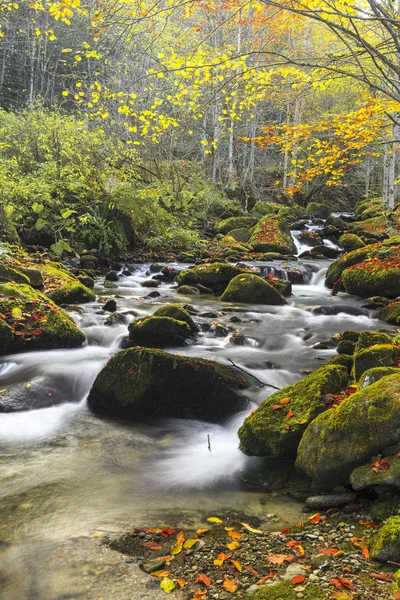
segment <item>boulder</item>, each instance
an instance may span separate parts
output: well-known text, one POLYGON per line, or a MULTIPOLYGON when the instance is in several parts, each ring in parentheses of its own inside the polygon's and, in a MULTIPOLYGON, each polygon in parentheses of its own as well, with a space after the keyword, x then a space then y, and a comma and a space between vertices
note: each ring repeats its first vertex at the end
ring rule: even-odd
POLYGON ((44 263, 37 266, 38 270, 42 273, 45 294, 58 305, 65 304, 79 304, 94 301, 96 297, 93 291, 81 283, 78 278, 74 276, 60 263, 56 263, 49 261, 45 261, 44 263))
POLYGON ((245 379, 231 368, 216 362, 192 357, 184 357, 167 353, 163 351, 135 347, 118 353, 112 357, 98 375, 89 394, 88 405, 92 410, 139 419, 164 418, 179 418, 200 419, 212 422, 217 422, 247 406, 247 400, 241 395, 240 390, 245 389, 248 385, 245 379))
POLYGON ((337 406, 317 416, 304 433, 298 448, 296 466, 313 479, 313 488, 319 490, 330 489, 339 484, 347 484, 351 473, 356 467, 363 464, 383 448, 400 441, 400 377, 392 374, 350 396, 337 406))
POLYGON ((356 349, 354 356, 353 376, 357 382, 365 371, 376 367, 389 366, 394 366, 397 362, 400 356, 400 347, 389 343, 385 343, 383 344, 377 344, 366 348, 356 349))
POLYGON ((277 217, 266 216, 262 219, 259 222, 253 230, 253 234, 250 243, 256 252, 277 252, 285 255, 290 254, 296 254, 297 250, 286 222, 277 217))
POLYGON ((312 256, 315 253, 319 254, 327 258, 331 259, 335 259, 343 252, 338 248, 333 248, 329 246, 322 245, 318 245, 313 248, 312 252, 312 256))
POLYGON ((305 231, 300 234, 298 238, 300 242, 309 246, 312 247, 323 245, 323 240, 318 233, 317 233, 313 231, 305 231))
POLYGON ((279 293, 285 297, 290 297, 292 294, 292 282, 288 280, 278 279, 279 278, 275 278, 271 279, 268 279, 268 283, 274 287, 279 293))
POLYGON ((243 228, 251 228, 256 224, 258 219, 252 216, 243 216, 239 217, 232 217, 222 220, 215 224, 214 228, 216 232, 224 235, 228 234, 232 230, 243 228))
POLYGON ((197 288, 193 286, 186 285, 182 285, 177 289, 177 293, 185 295, 200 295, 200 290, 197 288))
POLYGON ((105 275, 105 279, 108 281, 117 282, 119 279, 119 277, 116 271, 114 270, 109 270, 105 275))
POLYGON ((247 242, 250 240, 251 236, 252 235, 250 230, 246 228, 240 228, 229 231, 227 235, 232 238, 236 241, 241 242, 247 242))
POLYGON ((189 327, 192 333, 195 333, 199 331, 199 328, 190 315, 187 310, 184 309, 182 305, 174 303, 170 303, 156 310, 153 316, 160 317, 169 317, 181 321, 185 322, 189 327))
POLYGON ((343 250, 347 252, 355 250, 361 248, 365 247, 365 243, 361 239, 360 237, 354 234, 347 233, 342 235, 339 239, 339 244, 343 249, 343 250))
POLYGON ((379 319, 386 322, 390 324, 397 324, 400 316, 400 302, 394 302, 383 308, 379 313, 379 319))
POLYGON ((287 302, 282 295, 271 285, 259 276, 248 273, 244 273, 233 278, 220 298, 221 301, 226 302, 275 305, 282 305, 287 302))
POLYGON ((350 476, 350 482, 354 490, 358 491, 367 490, 373 488, 392 488, 397 491, 400 491, 400 459, 397 455, 385 457, 385 460, 390 464, 387 464, 381 469, 373 464, 380 460, 377 456, 366 464, 356 468, 352 472, 350 476))
POLYGON ((268 202, 261 201, 257 201, 252 210, 262 215, 262 216, 271 215, 277 214, 282 207, 282 204, 280 204, 275 202, 267 201, 268 202))
POLYGON ((395 298, 400 295, 400 247, 388 247, 379 252, 375 257, 371 257, 362 262, 351 266, 342 273, 342 280, 344 288, 348 293, 363 297, 378 295, 384 296, 388 298, 395 298))
POLYGON ((358 352, 363 349, 380 344, 392 344, 392 337, 384 332, 369 330, 365 330, 360 333, 357 341, 356 350, 358 352))
POLYGON ((376 367, 368 370, 364 372, 360 379, 359 384, 359 389, 363 389, 374 383, 378 381, 383 377, 397 373, 400 375, 400 369, 393 367, 387 367, 381 366, 383 367, 376 367))
POLYGON ((362 307, 365 308, 373 310, 379 309, 388 306, 389 302, 390 301, 386 298, 382 296, 372 296, 374 297, 367 298, 363 300, 363 302, 362 307))
POLYGON ((330 214, 326 220, 326 225, 330 225, 335 227, 340 230, 344 231, 344 230, 348 229, 349 225, 339 216, 332 215, 330 214))
POLYGON ((333 304, 329 306, 327 305, 316 307, 312 309, 312 313, 318 315, 337 315, 342 313, 349 314, 355 316, 368 316, 368 311, 365 309, 350 305, 340 304, 333 304))
POLYGON ((47 296, 25 284, 0 283, 0 312, 2 316, 0 323, 0 348, 3 353, 9 353, 30 350, 36 350, 64 348, 73 348, 81 346, 85 340, 85 337, 68 314, 54 304, 47 296))
POLYGON ((103 306, 103 310, 106 312, 110 312, 112 313, 116 312, 117 308, 117 304, 115 299, 108 299, 103 306))
POLYGON ((156 288, 160 286, 161 282, 160 280, 156 279, 148 279, 150 280, 146 280, 141 283, 141 287, 152 288, 156 288))
POLYGON ((306 208, 306 212, 308 216, 313 217, 318 217, 324 219, 326 219, 330 214, 330 210, 328 206, 327 205, 315 202, 309 202, 306 208))
POLYGON ((186 339, 190 337, 190 328, 186 322, 180 321, 174 318, 163 316, 151 316, 131 322, 128 327, 129 333, 129 339, 132 344, 148 347, 175 346, 183 345, 186 339))
POLYGON ((370 545, 371 558, 386 563, 391 560, 396 563, 400 563, 400 516, 393 516, 386 520, 380 530, 377 532, 370 545))
POLYGON ((338 344, 337 349, 338 354, 351 355, 353 355, 355 351, 356 346, 356 342, 350 341, 352 340, 341 339, 338 344))
POLYGON ((242 451, 249 455, 266 456, 278 456, 295 457, 300 440, 307 427, 325 408, 323 397, 327 393, 334 394, 345 388, 348 382, 348 373, 346 367, 339 365, 324 365, 300 381, 284 388, 265 400, 244 422, 239 431, 240 447, 242 451))
POLYGON ((205 286, 211 288, 219 286, 223 286, 224 289, 230 281, 239 274, 250 272, 248 270, 222 262, 213 262, 199 265, 188 271, 186 270, 181 272, 175 279, 178 285, 188 284, 189 285, 200 283, 205 286))

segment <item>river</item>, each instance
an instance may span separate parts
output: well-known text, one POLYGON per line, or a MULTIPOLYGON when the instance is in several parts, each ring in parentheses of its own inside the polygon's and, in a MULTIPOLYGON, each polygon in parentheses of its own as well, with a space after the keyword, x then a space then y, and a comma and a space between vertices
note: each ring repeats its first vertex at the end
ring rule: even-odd
MULTIPOLYGON (((239 414, 223 425, 174 420, 145 425, 97 417, 87 410, 86 396, 96 375, 108 359, 117 351, 129 320, 153 313, 160 305, 173 301, 191 304, 196 311, 195 320, 205 326, 196 343, 171 351, 190 356, 199 356, 227 363, 229 358, 263 383, 281 387, 296 381, 334 355, 336 350, 317 350, 313 346, 331 335, 349 329, 379 329, 381 324, 372 313, 356 316, 344 312, 331 316, 312 314, 313 308, 326 305, 360 306, 360 301, 343 293, 333 298, 324 286, 324 276, 330 261, 302 261, 309 284, 293 284, 293 294, 285 307, 245 306, 238 311, 222 310, 222 304, 209 296, 184 296, 177 294, 174 284, 162 283, 157 298, 144 297, 151 291, 139 285, 148 277, 148 265, 132 265, 133 275, 121 277, 116 290, 105 289, 99 279, 95 290, 98 296, 116 297, 119 312, 125 315, 126 324, 105 326, 106 316, 98 302, 85 305, 73 316, 88 340, 81 349, 34 352, 4 357, 0 367, 0 388, 18 387, 22 401, 27 395, 42 408, 0 414, 0 589, 5 599, 78 598, 68 593, 69 579, 61 575, 64 565, 54 559, 52 565, 53 578, 65 581, 62 592, 56 593, 47 580, 49 551, 69 540, 115 531, 131 524, 139 526, 177 525, 202 523, 206 517, 233 510, 270 518, 272 527, 279 528, 300 519, 306 484, 289 463, 244 456, 239 452, 237 433, 246 413, 239 414), (239 331, 246 337, 243 345, 232 344, 231 335, 214 326, 210 322, 239 331), (207 444, 207 434, 211 441, 211 452, 207 444), (215 312, 217 317, 200 315, 215 312)), ((269 387, 260 387, 256 383, 249 393, 250 410, 274 391, 269 387)), ((296 269, 300 264, 282 265, 276 263, 257 263, 264 271, 296 269)))

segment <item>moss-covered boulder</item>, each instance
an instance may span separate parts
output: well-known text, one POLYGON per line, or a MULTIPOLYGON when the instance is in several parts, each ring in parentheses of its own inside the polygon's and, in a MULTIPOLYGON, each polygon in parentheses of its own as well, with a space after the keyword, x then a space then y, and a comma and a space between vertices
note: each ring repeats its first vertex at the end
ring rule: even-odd
POLYGON ((315 217, 325 219, 329 216, 331 211, 330 210, 328 206, 324 204, 315 202, 309 202, 306 208, 306 214, 311 217, 315 217))
POLYGON ((256 227, 254 227, 252 237, 250 242, 256 252, 277 252, 285 255, 290 254, 295 254, 297 250, 289 229, 285 221, 277 217, 267 216, 260 220, 256 227))
POLYGON ((323 245, 323 240, 320 235, 316 232, 312 231, 304 231, 302 232, 301 232, 298 239, 302 244, 306 244, 308 246, 313 247, 321 245, 323 245))
POLYGON ((400 516, 393 516, 386 520, 381 528, 375 535, 370 545, 370 551, 372 559, 387 563, 388 561, 392 561, 396 563, 400 562, 400 516))
POLYGON ((197 287, 188 285, 183 285, 178 288, 177 293, 184 295, 200 295, 200 291, 197 287))
POLYGON ((139 419, 149 419, 159 417, 200 419, 212 422, 217 422, 245 407, 248 403, 239 392, 247 387, 247 381, 232 369, 216 362, 192 357, 184 357, 167 353, 163 351, 137 347, 120 352, 112 357, 98 375, 89 394, 88 403, 90 408, 97 411, 139 419))
POLYGON ((215 224, 214 228, 216 233, 220 233, 224 235, 228 234, 230 231, 241 228, 250 228, 254 226, 257 222, 258 218, 251 216, 243 216, 239 217, 231 217, 220 221, 215 224))
POLYGON ((108 281, 117 282, 119 279, 119 277, 116 271, 114 270, 109 270, 105 275, 105 279, 108 281))
POLYGON ((187 323, 192 333, 198 332, 199 328, 189 313, 182 305, 175 303, 170 303, 156 310, 153 316, 164 317, 169 317, 187 323))
POLYGON ((247 270, 222 262, 214 262, 199 265, 190 270, 182 271, 174 280, 180 285, 187 284, 189 285, 199 283, 211 288, 219 286, 225 287, 233 278, 240 274, 249 272, 247 270))
POLYGON ((231 237, 236 241, 240 242, 244 242, 244 243, 249 241, 252 235, 250 230, 242 227, 243 228, 239 228, 229 231, 227 235, 231 237))
POLYGON ((379 460, 378 456, 371 460, 366 464, 354 469, 350 476, 350 482, 355 491, 365 490, 379 486, 388 486, 399 492, 400 488, 400 459, 397 455, 385 457, 386 465, 384 462, 384 469, 379 468, 379 460), (373 465, 378 461, 378 465, 373 465))
POLYGON ((338 484, 347 483, 354 468, 363 464, 383 448, 397 442, 400 437, 400 378, 397 374, 384 378, 349 397, 336 407, 321 414, 307 427, 299 445, 296 466, 312 478, 315 490, 331 489, 338 484))
POLYGON ((47 261, 43 264, 37 266, 38 270, 42 273, 45 294, 58 305, 65 304, 80 304, 94 301, 96 297, 93 291, 81 283, 78 278, 74 276, 60 263, 55 263, 47 261))
POLYGON ((395 324, 399 322, 398 320, 400 317, 400 302, 394 302, 381 309, 379 313, 379 319, 386 322, 390 324, 395 324))
POLYGON ((339 239, 339 244, 346 252, 351 251, 362 248, 366 245, 360 237, 354 234, 347 233, 342 235, 339 239))
POLYGON ((378 381, 383 377, 391 375, 396 374, 400 375, 400 368, 392 367, 387 367, 384 366, 380 367, 376 367, 365 371, 361 377, 358 385, 359 389, 363 389, 374 383, 378 381))
POLYGON ((221 301, 226 302, 274 305, 282 305, 286 303, 285 299, 275 288, 260 277, 256 275, 248 273, 244 273, 231 280, 226 289, 220 298, 221 301))
POLYGON ((268 279, 268 283, 274 287, 280 294, 286 298, 286 297, 290 297, 292 294, 292 282, 288 280, 284 280, 276 278, 272 278, 274 279, 268 279))
POLYGON ((129 333, 129 339, 132 344, 149 347, 179 346, 184 344, 185 339, 189 338, 191 333, 189 325, 185 322, 166 316, 151 316, 131 322, 128 327, 129 333))
POLYGON ((363 349, 380 344, 392 344, 392 337, 388 334, 384 332, 378 331, 369 330, 365 330, 360 333, 357 342, 356 351, 358 352, 363 349))
POLYGON ((176 283, 178 283, 178 285, 188 285, 195 284, 201 281, 199 276, 194 270, 190 269, 185 269, 181 271, 178 274, 175 278, 176 283))
POLYGON ((280 204, 275 202, 267 201, 268 202, 261 201, 257 201, 252 210, 262 215, 262 216, 271 215, 277 214, 282 207, 282 204, 280 204))
POLYGON ((337 349, 338 354, 351 355, 353 355, 355 351, 356 346, 356 342, 350 340, 342 339, 341 339, 338 344, 337 349))
POLYGON ((365 348, 356 349, 354 357, 353 377, 357 381, 365 371, 373 368, 385 366, 394 366, 397 362, 400 356, 400 347, 390 343, 386 343, 382 344, 378 344, 365 348))
POLYGON ((282 389, 264 401, 257 410, 247 417, 239 431, 240 445, 241 450, 247 454, 261 456, 278 456, 295 457, 300 440, 307 427, 325 408, 323 397, 327 394, 334 394, 346 387, 348 380, 347 368, 340 365, 325 365, 298 382, 282 389))
POLYGON ((0 350, 4 353, 18 352, 19 351, 79 347, 85 342, 85 337, 68 314, 56 306, 47 296, 25 284, 2 283, 0 287, 0 350))

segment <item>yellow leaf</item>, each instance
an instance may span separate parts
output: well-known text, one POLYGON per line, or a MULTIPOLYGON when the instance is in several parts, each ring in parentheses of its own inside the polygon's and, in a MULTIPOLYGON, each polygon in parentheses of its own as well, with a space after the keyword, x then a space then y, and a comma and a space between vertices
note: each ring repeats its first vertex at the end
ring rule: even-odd
POLYGON ((168 577, 169 574, 170 576, 170 571, 166 570, 158 570, 150 573, 150 575, 157 577, 164 577, 162 578, 168 577))
POLYGON ((206 519, 208 520, 207 521, 211 523, 215 523, 220 524, 224 522, 220 519, 216 517, 210 517, 206 519))
POLYGON ((93 533, 88 537, 92 538, 96 538, 101 536, 103 532, 97 531, 93 533))
POLYGON ((204 529, 199 529, 196 531, 197 535, 202 535, 207 532, 210 531, 210 528, 202 528, 204 529))
POLYGON ((236 569, 240 572, 242 572, 242 566, 239 561, 233 559, 232 558, 230 562, 236 567, 236 569))
POLYGON ((240 543, 236 541, 232 541, 232 542, 226 545, 226 547, 230 550, 234 550, 240 547, 240 543))
POLYGON ((3 388, 5 389, 2 389, 1 388, 0 393, 3 393, 7 391, 7 388, 3 388))
POLYGON ((248 524, 244 522, 240 523, 249 531, 253 533, 263 534, 263 531, 256 529, 253 528, 248 524))
POLYGON ((14 308, 13 308, 11 313, 13 318, 15 318, 17 319, 22 317, 22 313, 23 314, 21 309, 17 307, 16 307, 14 308))
POLYGON ((62 94, 65 98, 66 97, 69 95, 69 92, 67 91, 63 91, 62 94))
POLYGON ((195 544, 199 541, 198 538, 190 538, 192 539, 188 539, 184 544, 184 548, 186 549, 190 549, 195 544))
POLYGON ((183 549, 183 545, 182 543, 178 543, 174 545, 170 552, 171 552, 172 556, 173 555, 179 554, 182 550, 183 549))
POLYGON ((173 581, 167 577, 166 577, 161 581, 160 586, 160 587, 164 592, 169 593, 175 589, 175 585, 173 581))

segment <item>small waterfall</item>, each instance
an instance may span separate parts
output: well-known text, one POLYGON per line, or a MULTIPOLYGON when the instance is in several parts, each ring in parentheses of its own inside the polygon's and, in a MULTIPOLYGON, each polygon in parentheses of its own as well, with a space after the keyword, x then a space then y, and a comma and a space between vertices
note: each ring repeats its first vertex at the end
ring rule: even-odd
POLYGON ((316 286, 317 287, 324 288, 325 286, 325 277, 328 269, 327 267, 323 267, 313 274, 310 281, 310 285, 316 286))

